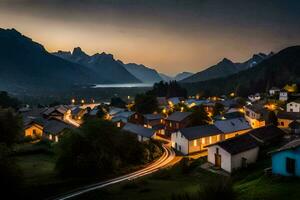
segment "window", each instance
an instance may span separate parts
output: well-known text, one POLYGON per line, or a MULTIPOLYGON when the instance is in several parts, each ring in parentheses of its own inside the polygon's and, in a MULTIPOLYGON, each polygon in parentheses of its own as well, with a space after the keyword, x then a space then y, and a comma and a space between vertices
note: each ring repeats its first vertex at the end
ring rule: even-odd
POLYGON ((202 140, 202 143, 204 146, 205 142, 205 138, 200 139, 202 140))
POLYGON ((179 149, 180 152, 181 150, 181 145, 178 145, 179 149))
POLYGON ((121 123, 119 122, 117 122, 117 127, 121 127, 121 123))
POLYGON ((216 154, 219 154, 219 148, 217 146, 216 150, 216 154))
POLYGON ((138 115, 136 113, 135 115, 135 119, 138 119, 138 115))
POLYGON ((295 174, 295 159, 290 158, 286 158, 286 171, 291 174, 295 174))
POLYGON ((179 123, 176 123, 176 128, 179 129, 179 123))
POLYGON ((212 137, 210 135, 209 140, 209 144, 213 143, 212 142, 212 137))
POLYGON ((170 127, 172 127, 172 123, 170 121, 169 126, 170 127))
POLYGON ((284 122, 279 123, 282 125, 280 126, 284 126, 284 122))
POLYGON ((193 144, 196 148, 197 144, 197 140, 194 140, 193 143, 193 144))
POLYGON ((33 134, 32 132, 33 136, 35 136, 37 135, 36 129, 33 129, 33 134))

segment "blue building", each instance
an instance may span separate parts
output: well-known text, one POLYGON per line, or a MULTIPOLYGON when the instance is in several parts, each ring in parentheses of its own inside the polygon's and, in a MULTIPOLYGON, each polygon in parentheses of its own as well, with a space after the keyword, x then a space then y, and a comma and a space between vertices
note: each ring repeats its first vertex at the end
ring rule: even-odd
POLYGON ((272 153, 272 173, 284 176, 296 176, 300 177, 300 139, 298 139, 290 142, 272 153))

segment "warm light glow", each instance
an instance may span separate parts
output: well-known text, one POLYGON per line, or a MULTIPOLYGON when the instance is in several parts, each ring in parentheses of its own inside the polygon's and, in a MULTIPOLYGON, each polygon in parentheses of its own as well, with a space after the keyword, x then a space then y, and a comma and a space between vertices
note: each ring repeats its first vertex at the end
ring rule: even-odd
POLYGON ((71 101, 73 105, 75 103, 75 99, 73 99, 71 101))
POLYGON ((83 104, 86 102, 82 99, 81 102, 83 104))
POLYGON ((181 112, 185 111, 184 110, 184 107, 181 107, 181 112))
POLYGON ((229 96, 234 97, 235 95, 235 93, 233 92, 229 94, 231 95, 229 96))

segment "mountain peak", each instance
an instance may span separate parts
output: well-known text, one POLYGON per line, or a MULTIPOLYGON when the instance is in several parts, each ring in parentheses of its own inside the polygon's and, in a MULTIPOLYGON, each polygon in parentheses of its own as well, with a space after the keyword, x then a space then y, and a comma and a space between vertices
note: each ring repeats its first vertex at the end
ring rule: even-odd
POLYGON ((226 58, 223 58, 221 62, 217 63, 220 64, 226 64, 231 63, 229 64, 234 63, 232 61, 226 58))
POLYGON ((87 56, 89 56, 83 51, 82 50, 80 47, 75 47, 73 50, 72 55, 76 57, 87 56))

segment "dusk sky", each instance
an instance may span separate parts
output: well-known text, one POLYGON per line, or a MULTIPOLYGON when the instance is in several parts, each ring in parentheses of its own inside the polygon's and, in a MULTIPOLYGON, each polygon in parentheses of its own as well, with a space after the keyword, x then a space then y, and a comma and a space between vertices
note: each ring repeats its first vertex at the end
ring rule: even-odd
POLYGON ((253 0, 249 1, 235 0, 150 0, 34 0, 0 0, 0 28, 14 28, 36 41, 43 44, 48 51, 71 50, 78 45, 88 53, 105 52, 113 54, 115 58, 127 62, 141 63, 168 74, 172 75, 182 71, 188 71, 195 72, 200 71, 216 63, 225 57, 235 61, 244 61, 255 53, 277 51, 288 46, 300 44, 300 1, 294 0, 253 0))

